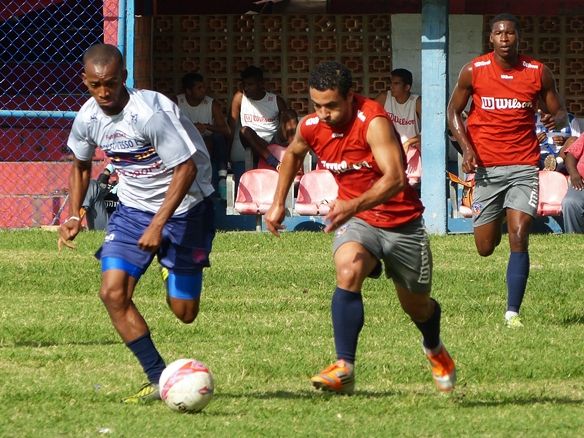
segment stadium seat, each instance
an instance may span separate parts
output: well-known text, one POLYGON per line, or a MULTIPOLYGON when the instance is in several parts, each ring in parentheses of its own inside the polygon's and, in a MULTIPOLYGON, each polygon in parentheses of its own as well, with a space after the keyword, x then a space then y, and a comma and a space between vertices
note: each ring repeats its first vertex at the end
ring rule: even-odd
POLYGON ((557 216, 561 215, 561 207, 562 201, 566 194, 568 189, 568 183, 565 175, 559 172, 541 170, 543 171, 539 171, 539 199, 537 211, 537 214, 541 216, 557 216))
POLYGON ((331 172, 323 169, 309 172, 303 175, 300 181, 298 189, 298 196, 294 208, 294 214, 301 215, 322 216, 328 214, 329 210, 329 203, 337 198, 338 192, 338 186, 331 172))
MULTIPOLYGON (((272 203, 278 180, 278 174, 275 170, 265 169, 253 169, 247 171, 241 176, 237 190, 237 195, 233 204, 233 211, 227 213, 236 214, 256 215, 256 230, 261 232, 262 226, 262 215, 266 213, 272 203)), ((287 196, 287 205, 290 203, 287 196)))
POLYGON ((406 170, 406 174, 410 185, 414 186, 419 184, 421 179, 422 173, 421 153, 418 147, 409 147, 406 156, 407 165, 406 170))

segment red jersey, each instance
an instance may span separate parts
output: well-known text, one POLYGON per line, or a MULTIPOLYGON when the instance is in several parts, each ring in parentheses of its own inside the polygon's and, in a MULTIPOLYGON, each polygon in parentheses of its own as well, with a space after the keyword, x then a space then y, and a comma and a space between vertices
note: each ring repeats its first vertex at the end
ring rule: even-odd
POLYGON ((472 76, 473 98, 467 124, 467 133, 477 157, 477 164, 484 167, 502 165, 538 165, 540 150, 535 131, 535 110, 538 97, 542 87, 543 64, 529 57, 520 55, 516 66, 508 70, 503 69, 496 63, 493 52, 472 59, 472 76))
MULTIPOLYGON (((379 117, 389 119, 383 107, 376 102, 358 95, 354 95, 354 111, 351 121, 343 127, 332 127, 320 121, 316 113, 308 115, 301 124, 300 129, 301 135, 311 147, 317 156, 321 167, 330 170, 334 175, 339 187, 338 198, 344 200, 356 198, 369 189, 381 176, 380 170, 374 159, 371 149, 366 140, 367 129, 372 119, 379 117)), ((407 223, 421 216, 423 210, 423 206, 415 190, 407 184, 405 189, 387 201, 372 208, 355 215, 373 226, 384 228, 393 228, 407 223)), ((405 167, 405 157, 402 150, 402 157, 405 167)))

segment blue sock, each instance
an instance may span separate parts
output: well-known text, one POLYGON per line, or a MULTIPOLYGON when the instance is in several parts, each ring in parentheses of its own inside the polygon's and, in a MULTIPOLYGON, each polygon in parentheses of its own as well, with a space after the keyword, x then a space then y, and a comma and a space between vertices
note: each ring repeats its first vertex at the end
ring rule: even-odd
POLYGON ((436 300, 432 299, 435 303, 435 308, 433 313, 430 318, 426 321, 422 322, 413 321, 422 334, 423 338, 423 345, 427 350, 432 350, 439 346, 440 342, 440 332, 441 310, 441 306, 436 300))
POLYGON ((132 351, 140 363, 150 382, 158 384, 161 374, 165 367, 164 361, 156 349, 154 345, 149 332, 146 333, 146 334, 126 344, 128 348, 132 351))
POLYGON ((355 360, 358 337, 364 323, 364 310, 361 292, 351 292, 337 287, 333 295, 331 309, 333 328, 337 357, 353 364, 355 360))
POLYGON ((507 310, 518 313, 525 293, 530 267, 529 252, 511 252, 508 264, 506 278, 508 295, 507 306, 507 310))

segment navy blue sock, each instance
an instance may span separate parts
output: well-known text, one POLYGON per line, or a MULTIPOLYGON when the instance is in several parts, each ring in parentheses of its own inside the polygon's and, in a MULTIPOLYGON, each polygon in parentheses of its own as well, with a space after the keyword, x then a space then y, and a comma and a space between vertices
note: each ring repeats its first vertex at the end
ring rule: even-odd
POLYGON ((507 302, 507 310, 518 313, 525 293, 530 267, 529 252, 511 252, 508 264, 506 277, 508 297, 507 302))
POLYGON ((342 359, 354 364, 356 353, 358 337, 364 323, 364 309, 361 292, 352 292, 336 287, 332 300, 331 311, 337 359, 342 359))
POLYGON ((441 310, 441 306, 436 300, 432 299, 435 303, 435 308, 433 313, 431 317, 426 321, 422 322, 413 321, 422 334, 423 338, 423 344, 426 349, 432 350, 439 346, 440 342, 440 332, 441 310))
POLYGON ((150 382, 158 384, 161 374, 165 367, 164 361, 156 349, 148 331, 146 334, 126 344, 128 348, 132 351, 140 363, 150 382))

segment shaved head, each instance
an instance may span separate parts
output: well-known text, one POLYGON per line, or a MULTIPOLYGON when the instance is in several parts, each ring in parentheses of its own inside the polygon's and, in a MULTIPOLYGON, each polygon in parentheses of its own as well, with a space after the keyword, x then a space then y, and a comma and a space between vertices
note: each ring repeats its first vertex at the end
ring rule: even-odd
POLYGON ((84 66, 91 62, 92 64, 99 65, 108 65, 114 62, 117 62, 119 66, 123 66, 124 61, 121 53, 118 48, 112 45, 108 44, 98 44, 90 47, 85 53, 83 57, 83 62, 84 66))

